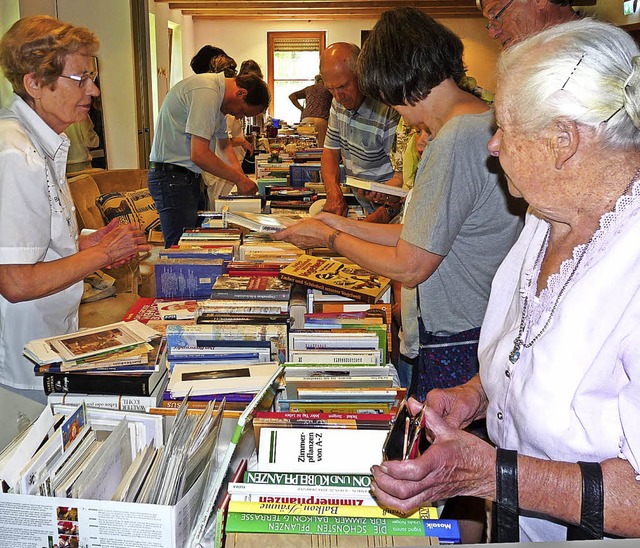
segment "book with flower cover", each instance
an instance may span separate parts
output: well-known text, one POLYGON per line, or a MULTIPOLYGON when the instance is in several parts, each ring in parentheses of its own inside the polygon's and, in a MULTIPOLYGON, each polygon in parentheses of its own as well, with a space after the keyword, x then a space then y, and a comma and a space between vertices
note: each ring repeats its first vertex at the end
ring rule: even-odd
POLYGON ((282 268, 280 275, 281 279, 297 283, 329 293, 340 295, 368 303, 374 303, 380 299, 390 285, 390 279, 373 273, 354 264, 346 264, 342 262, 326 258, 304 254, 282 268))

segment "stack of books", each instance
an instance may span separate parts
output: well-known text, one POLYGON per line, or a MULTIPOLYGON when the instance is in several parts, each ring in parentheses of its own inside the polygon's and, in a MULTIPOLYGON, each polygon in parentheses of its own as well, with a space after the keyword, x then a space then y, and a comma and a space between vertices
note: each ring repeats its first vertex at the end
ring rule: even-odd
POLYGON ((166 344, 160 337, 160 333, 137 321, 117 323, 64 335, 31 341, 25 346, 24 354, 35 363, 34 372, 42 377, 44 391, 49 397, 50 403, 86 401, 93 406, 143 410, 156 405, 167 381, 166 354, 166 344))
POLYGON ((379 505, 370 493, 371 477, 368 469, 379 462, 390 416, 366 416, 329 414, 319 415, 292 413, 256 413, 253 424, 257 432, 258 459, 255 468, 244 472, 242 480, 230 482, 228 486, 229 499, 225 524, 226 546, 256 546, 255 542, 291 546, 322 546, 326 544, 318 536, 326 535, 331 546, 354 546, 345 536, 369 537, 357 545, 378 546, 419 545, 461 542, 457 521, 439 519, 436 506, 424 506, 408 514, 402 514, 379 505))
POLYGON ((206 401, 226 399, 228 409, 244 409, 254 396, 267 382, 278 368, 278 357, 286 352, 286 321, 279 323, 243 323, 222 318, 220 323, 185 325, 169 325, 166 330, 170 376, 167 393, 163 395, 161 407, 175 407, 189 395, 188 407, 201 408, 206 401))

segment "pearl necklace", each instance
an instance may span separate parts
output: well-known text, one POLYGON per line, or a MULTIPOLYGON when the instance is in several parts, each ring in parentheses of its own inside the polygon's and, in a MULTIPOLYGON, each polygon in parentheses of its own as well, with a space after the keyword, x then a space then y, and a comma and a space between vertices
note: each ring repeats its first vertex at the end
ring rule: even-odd
MULTIPOLYGON (((525 296, 523 302, 523 308, 518 333, 513 342, 513 347, 509 355, 509 361, 514 365, 519 359, 523 348, 530 348, 546 331, 550 324, 562 297, 578 269, 598 230, 595 231, 584 247, 576 261, 573 268, 559 292, 547 320, 538 334, 533 337, 528 343, 524 342, 524 333, 526 326, 528 313, 529 295, 525 296)), ((542 259, 549 239, 551 226, 549 225, 534 264, 534 270, 538 269, 538 266, 542 259)), ((640 167, 635 173, 631 180, 621 195, 627 194, 640 176, 640 167)))

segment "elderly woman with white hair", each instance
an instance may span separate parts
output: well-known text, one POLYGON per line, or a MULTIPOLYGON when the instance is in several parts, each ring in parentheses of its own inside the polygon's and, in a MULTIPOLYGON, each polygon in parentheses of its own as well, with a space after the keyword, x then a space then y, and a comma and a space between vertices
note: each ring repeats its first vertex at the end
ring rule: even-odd
MULTIPOLYGON (((640 501, 640 192, 640 50, 626 32, 604 23, 584 20, 553 27, 509 49, 500 59, 496 107, 497 131, 488 146, 492 154, 499 157, 512 194, 523 197, 530 206, 524 230, 495 276, 479 344, 480 374, 460 387, 431 391, 426 398, 425 421, 432 445, 414 461, 388 461, 374 468, 374 493, 382 504, 402 509, 457 495, 472 495, 494 499, 494 540, 551 541, 609 536, 640 537, 640 519, 635 518, 640 501), (462 430, 474 419, 486 417, 489 435, 497 448, 462 430)), ((421 406, 412 400, 414 412, 421 406)))

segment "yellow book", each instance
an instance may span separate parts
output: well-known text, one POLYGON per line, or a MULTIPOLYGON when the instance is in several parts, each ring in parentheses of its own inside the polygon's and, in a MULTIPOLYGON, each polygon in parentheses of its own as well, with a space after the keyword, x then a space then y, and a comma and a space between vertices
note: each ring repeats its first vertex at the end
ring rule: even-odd
POLYGON ((350 505, 279 503, 231 500, 227 511, 237 513, 265 514, 320 516, 359 517, 392 518, 402 517, 408 519, 439 519, 436 506, 423 506, 411 514, 405 514, 392 510, 383 508, 377 505, 364 505, 360 506, 350 505))

